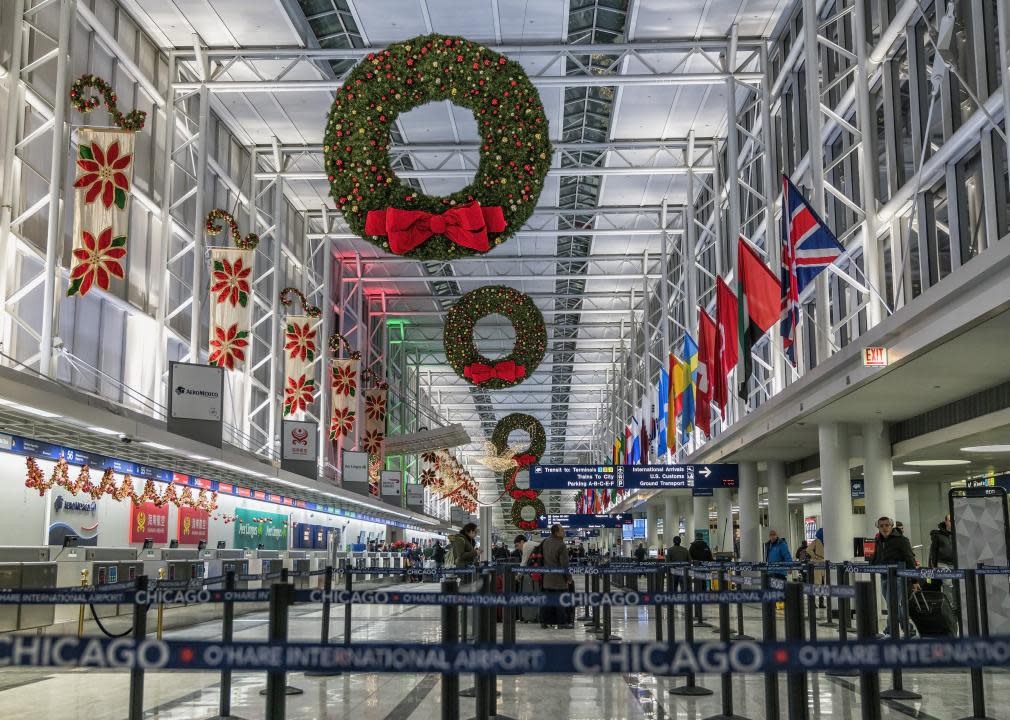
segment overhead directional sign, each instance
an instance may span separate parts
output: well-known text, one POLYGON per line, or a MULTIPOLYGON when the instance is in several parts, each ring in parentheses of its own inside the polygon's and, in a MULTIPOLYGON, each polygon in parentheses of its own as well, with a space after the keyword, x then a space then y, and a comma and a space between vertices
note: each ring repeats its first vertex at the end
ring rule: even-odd
POLYGON ((738 465, 732 464, 612 465, 591 466, 587 465, 538 465, 530 466, 529 477, 529 487, 533 489, 680 489, 705 490, 738 487, 738 465))
POLYGON ((545 514, 537 516, 537 525, 541 528, 547 528, 557 524, 565 528, 579 528, 594 529, 617 528, 632 522, 633 518, 631 514, 617 513, 612 515, 604 514, 545 514))

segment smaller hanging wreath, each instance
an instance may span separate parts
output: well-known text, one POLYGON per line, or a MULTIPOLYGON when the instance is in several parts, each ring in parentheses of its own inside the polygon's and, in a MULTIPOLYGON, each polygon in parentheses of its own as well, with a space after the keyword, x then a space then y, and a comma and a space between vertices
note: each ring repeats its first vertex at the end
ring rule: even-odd
POLYGON ((486 286, 470 292, 461 297, 450 310, 444 326, 443 341, 447 359, 457 374, 472 384, 489 389, 502 389, 519 384, 529 377, 543 359, 546 349, 547 336, 543 315, 528 295, 506 286, 486 286), (497 361, 486 358, 476 348, 473 337, 475 324, 489 314, 500 314, 509 319, 515 331, 515 345, 509 354, 497 361))
POLYGON ((206 233, 211 236, 219 234, 224 229, 216 220, 222 220, 229 226, 229 233, 236 248, 247 250, 255 249, 259 241, 258 234, 250 233, 243 239, 233 216, 228 212, 219 208, 215 208, 208 213, 205 224, 206 233))
POLYGON ((512 522, 517 528, 524 529, 535 529, 538 527, 536 518, 541 515, 546 515, 546 508, 542 501, 538 498, 522 498, 514 500, 511 511, 511 518, 512 522), (532 507, 534 510, 534 520, 524 520, 522 517, 522 510, 527 507, 532 507))
POLYGON ((538 461, 546 449, 546 433, 541 423, 531 415, 520 413, 511 413, 500 420, 493 429, 491 443, 500 454, 507 448, 510 434, 515 430, 525 431, 530 437, 529 447, 513 456, 515 466, 504 473, 502 480, 504 490, 515 500, 522 498, 532 499, 541 495, 539 490, 518 488, 515 483, 519 471, 538 461))
POLYGON ((112 118, 114 123, 123 130, 136 132, 143 129, 146 119, 146 112, 135 109, 124 115, 117 107, 118 98, 111 85, 96 75, 84 74, 74 82, 69 93, 71 102, 76 110, 81 113, 87 113, 97 108, 100 103, 98 98, 87 94, 86 89, 91 88, 95 89, 102 97, 106 108, 112 118))

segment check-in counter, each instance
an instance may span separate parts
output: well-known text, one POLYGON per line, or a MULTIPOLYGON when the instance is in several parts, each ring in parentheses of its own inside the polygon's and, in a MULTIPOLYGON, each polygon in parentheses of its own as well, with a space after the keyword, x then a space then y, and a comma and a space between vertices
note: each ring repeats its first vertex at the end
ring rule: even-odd
MULTIPOLYGON (((133 548, 110 548, 88 547, 85 551, 85 561, 90 563, 90 585, 97 586, 122 582, 125 578, 120 578, 120 571, 121 563, 135 563, 137 559, 137 550, 133 548)), ((119 613, 119 606, 111 604, 93 605, 95 614, 100 618, 112 617, 119 613)))
POLYGON ((270 579, 268 576, 276 573, 280 573, 283 568, 283 559, 281 551, 273 550, 256 550, 250 561, 250 573, 255 574, 261 574, 263 579, 259 581, 251 581, 249 585, 250 589, 268 588, 279 581, 279 577, 270 579))
POLYGON ((283 566, 288 570, 291 581, 296 589, 307 589, 309 585, 309 578, 307 574, 310 568, 310 560, 308 551, 300 550, 290 550, 285 553, 286 556, 283 561, 283 566))
MULTIPOLYGON (((21 589, 41 589, 57 587, 57 562, 23 562, 21 566, 21 589)), ((55 616, 55 605, 22 605, 17 607, 18 613, 18 629, 23 630, 44 627, 52 624, 55 616)))
POLYGON ((207 564, 207 577, 223 576, 230 572, 235 572, 235 583, 236 589, 245 589, 249 588, 249 582, 240 578, 250 573, 249 551, 238 549, 219 549, 212 551, 213 557, 207 564))

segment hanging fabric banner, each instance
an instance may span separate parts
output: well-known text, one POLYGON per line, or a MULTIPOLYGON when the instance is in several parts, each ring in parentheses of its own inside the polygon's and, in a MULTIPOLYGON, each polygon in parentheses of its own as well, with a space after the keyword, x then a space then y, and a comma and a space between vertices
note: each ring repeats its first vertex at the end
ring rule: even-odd
POLYGON ((360 359, 355 358, 347 359, 333 359, 331 366, 331 413, 329 435, 330 440, 342 447, 343 439, 352 435, 356 418, 356 411, 358 398, 359 374, 360 359))
POLYGON ((365 410, 364 434, 360 448, 369 454, 371 460, 378 460, 374 463, 370 462, 370 466, 375 464, 382 468, 384 460, 384 449, 387 388, 371 388, 364 390, 365 410))
POLYGON ((227 224, 234 247, 214 247, 209 250, 211 263, 210 286, 210 326, 208 363, 229 369, 234 369, 245 360, 250 348, 250 335, 252 303, 252 287, 255 252, 259 239, 255 233, 249 233, 242 239, 234 218, 226 211, 216 208, 208 213, 205 225, 207 235, 215 235, 225 229, 216 222, 221 219, 227 224))
POLYGON ((309 315, 292 315, 286 317, 284 338, 285 368, 283 415, 287 417, 304 413, 313 402, 316 388, 314 363, 319 351, 318 330, 318 319, 309 315))
POLYGON ((251 281, 255 251, 236 248, 211 248, 210 327, 209 364, 234 370, 245 359, 250 346, 249 333, 251 321, 251 281))
POLYGON ((86 128, 76 131, 77 145, 72 262, 67 296, 85 295, 96 286, 108 291, 112 277, 125 279, 124 260, 127 253, 128 205, 133 170, 134 132, 110 128, 86 128))

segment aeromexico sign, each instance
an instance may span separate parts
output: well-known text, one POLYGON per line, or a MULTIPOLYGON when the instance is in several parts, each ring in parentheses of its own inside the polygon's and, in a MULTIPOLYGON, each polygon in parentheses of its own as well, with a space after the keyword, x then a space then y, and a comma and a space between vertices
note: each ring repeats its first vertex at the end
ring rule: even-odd
POLYGON ((97 501, 83 501, 57 493, 53 501, 51 520, 48 530, 48 545, 62 545, 66 536, 70 535, 78 537, 78 544, 84 546, 96 546, 98 542, 98 534, 99 522, 95 516, 97 512, 97 501))

